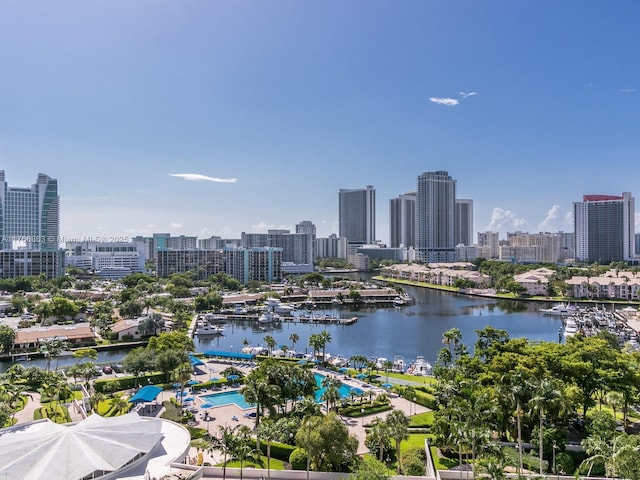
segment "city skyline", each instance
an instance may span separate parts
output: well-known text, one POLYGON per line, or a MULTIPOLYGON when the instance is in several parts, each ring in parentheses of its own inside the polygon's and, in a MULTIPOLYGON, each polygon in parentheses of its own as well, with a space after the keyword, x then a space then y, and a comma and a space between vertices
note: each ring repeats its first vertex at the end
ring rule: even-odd
POLYGON ((618 195, 635 191, 631 179, 639 175, 635 160, 640 149, 637 120, 639 67, 629 54, 640 47, 640 37, 633 22, 640 12, 638 3, 624 0, 613 8, 608 2, 409 2, 295 3, 226 2, 178 4, 150 2, 94 4, 64 1, 53 4, 37 0, 4 6, 0 37, 6 74, 0 79, 0 160, 10 185, 29 187, 38 171, 59 180, 61 236, 137 236, 158 232, 205 237, 239 238, 241 233, 285 228, 294 231, 299 221, 312 220, 321 238, 338 232, 338 191, 372 185, 376 190, 376 237, 389 244, 389 200, 416 189, 416 179, 425 171, 447 171, 457 182, 457 197, 474 200, 474 233, 486 231, 572 231, 572 204, 588 194, 618 195))

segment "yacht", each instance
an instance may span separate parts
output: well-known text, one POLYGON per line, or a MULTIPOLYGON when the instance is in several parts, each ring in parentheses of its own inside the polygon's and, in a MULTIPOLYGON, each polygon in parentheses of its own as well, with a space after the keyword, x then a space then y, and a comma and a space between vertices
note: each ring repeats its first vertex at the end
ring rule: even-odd
POLYGON ((223 335, 224 328, 220 326, 211 325, 207 323, 200 323, 196 330, 196 335, 201 336, 223 335))
POLYGON ((273 323, 277 322, 281 319, 280 318, 276 313, 272 313, 268 311, 265 311, 260 315, 258 319, 258 323, 261 324, 273 323))
POLYGON ((570 337, 574 335, 578 332, 578 326, 576 322, 573 318, 574 317, 569 317, 566 321, 564 333, 565 334, 565 338, 570 337))
POLYGON ((405 369, 405 365, 404 358, 401 356, 395 356, 393 361, 393 365, 392 366, 391 371, 396 372, 403 373, 405 369))
POLYGON ((424 376, 431 375, 432 369, 432 365, 425 360, 424 356, 418 356, 414 365, 412 373, 417 376, 424 376))
POLYGON ((563 303, 554 305, 550 308, 546 309, 539 309, 539 311, 546 315, 564 316, 568 316, 572 314, 575 310, 575 308, 570 306, 563 303))
POLYGON ((278 299, 270 297, 267 301, 267 307, 266 305, 267 310, 279 314, 288 315, 292 315, 296 308, 292 305, 283 303, 278 299))
POLYGON ((343 356, 339 354, 332 358, 330 363, 334 366, 340 368, 340 367, 344 367, 348 365, 348 359, 343 356))

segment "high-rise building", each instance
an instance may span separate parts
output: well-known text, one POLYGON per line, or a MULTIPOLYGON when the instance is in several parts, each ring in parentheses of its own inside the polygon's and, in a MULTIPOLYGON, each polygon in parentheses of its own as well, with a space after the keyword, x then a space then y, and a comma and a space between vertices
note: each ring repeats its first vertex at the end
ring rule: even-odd
POLYGON ((424 172, 418 177, 417 186, 416 209, 416 252, 419 261, 431 263, 436 262, 452 262, 456 261, 455 246, 455 216, 456 182, 446 171, 424 172))
POLYGON ((36 251, 58 250, 60 241, 59 234, 59 199, 57 185, 57 180, 39 172, 35 185, 25 188, 9 187, 5 179, 5 171, 0 169, 0 226, 1 248, 7 250, 18 248, 36 251))
POLYGON ((635 256, 635 204, 634 197, 628 192, 623 192, 622 196, 604 195, 583 195, 583 202, 574 202, 574 227, 576 247, 575 251, 577 260, 605 264, 617 261, 632 261, 635 256))
POLYGON ((399 196, 390 200, 390 208, 389 212, 390 224, 390 248, 397 248, 402 245, 406 247, 415 247, 416 241, 416 221, 415 217, 416 207, 416 192, 410 192, 399 196))
POLYGON ((493 259, 498 258, 499 254, 499 233, 497 232, 485 231, 487 232, 478 232, 477 236, 478 242, 477 240, 478 247, 488 247, 486 248, 481 248, 479 252, 480 256, 487 259, 493 259))
POLYGON ((349 244, 355 244, 359 245, 375 243, 375 190, 371 185, 363 189, 340 189, 339 194, 339 237, 346 237, 349 244))
POLYGON ((473 200, 469 199, 456 199, 455 208, 455 245, 464 245, 469 246, 473 244, 473 200))

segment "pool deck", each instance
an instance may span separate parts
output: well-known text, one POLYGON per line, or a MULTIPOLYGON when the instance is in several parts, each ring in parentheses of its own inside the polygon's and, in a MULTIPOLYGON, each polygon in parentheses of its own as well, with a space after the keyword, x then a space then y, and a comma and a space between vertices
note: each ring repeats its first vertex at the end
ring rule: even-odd
MULTIPOLYGON (((247 413, 255 412, 255 408, 244 410, 233 404, 205 409, 199 408, 206 401, 200 398, 215 392, 209 391, 194 395, 194 402, 195 420, 194 425, 209 430, 210 433, 215 435, 218 431, 218 426, 232 426, 245 425, 253 429, 256 419, 244 417, 247 413), (210 421, 205 421, 205 411, 209 415, 210 421)), ((389 411, 363 417, 358 419, 343 417, 342 420, 349 430, 359 441, 358 454, 369 452, 364 443, 366 433, 364 425, 369 423, 375 418, 385 419, 389 411)), ((366 392, 371 391, 376 394, 384 392, 381 388, 371 386, 364 382, 320 369, 314 369, 314 373, 337 378, 350 387, 358 388, 366 392)), ((407 415, 419 414, 428 411, 424 406, 418 405, 396 396, 391 396, 391 402, 394 408, 402 411, 407 415)), ((223 370, 229 367, 229 363, 223 363, 207 360, 205 369, 214 368, 213 374, 208 373, 192 376, 193 379, 202 382, 209 380, 211 376, 216 377, 223 370)), ((219 452, 204 453, 204 461, 216 464, 223 462, 219 452)), ((162 391, 157 400, 159 403, 177 395, 175 391, 162 391)), ((245 374, 249 374, 253 367, 233 365, 245 374)), ((198 453, 196 448, 192 447, 190 453, 191 457, 196 458, 198 453)), ((232 391, 240 389, 228 388, 221 391, 232 391)))

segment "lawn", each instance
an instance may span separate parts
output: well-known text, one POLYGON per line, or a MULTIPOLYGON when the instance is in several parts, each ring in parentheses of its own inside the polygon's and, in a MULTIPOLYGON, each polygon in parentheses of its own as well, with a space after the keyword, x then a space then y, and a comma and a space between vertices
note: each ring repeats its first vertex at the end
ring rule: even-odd
MULTIPOLYGON (((250 468, 267 469, 267 456, 261 456, 260 461, 256 463, 248 461, 243 464, 242 468, 250 468)), ((270 470, 285 470, 285 463, 282 461, 277 459, 271 458, 270 465, 270 470)), ((227 461, 227 467, 232 468, 240 468, 240 461, 227 461)), ((217 466, 221 467, 224 465, 220 464, 217 466)))
POLYGON ((414 415, 410 417, 410 422, 409 427, 421 427, 430 426, 433 424, 434 416, 434 411, 429 411, 423 413, 414 415))

